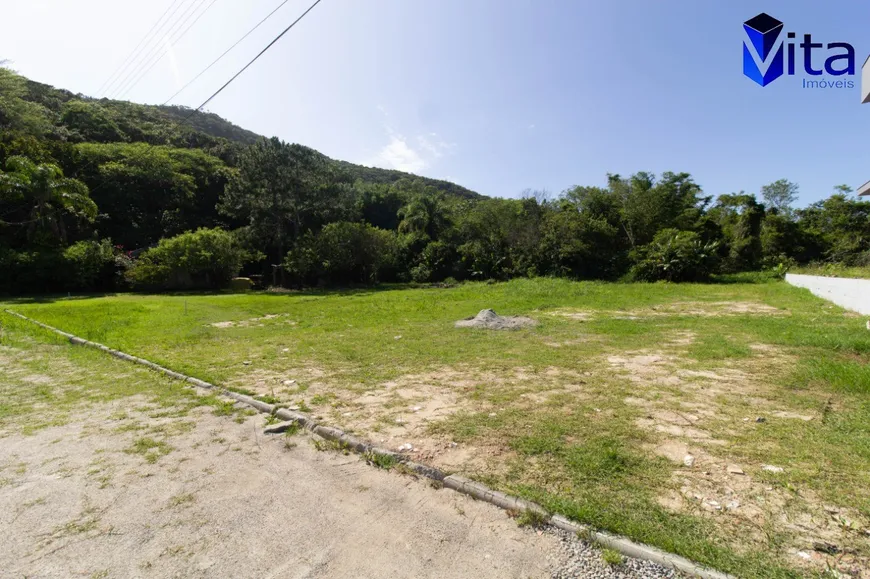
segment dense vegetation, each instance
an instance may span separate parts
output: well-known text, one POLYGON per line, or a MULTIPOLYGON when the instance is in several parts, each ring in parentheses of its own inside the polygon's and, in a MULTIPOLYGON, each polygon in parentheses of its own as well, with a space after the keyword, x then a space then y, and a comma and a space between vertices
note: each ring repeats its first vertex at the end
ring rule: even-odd
POLYGON ((762 202, 747 193, 706 196, 688 173, 609 175, 606 187, 577 186, 551 200, 533 193, 521 199, 486 198, 452 183, 335 161, 307 147, 259 137, 209 113, 85 97, 30 81, 0 66, 0 288, 11 293, 97 290, 220 287, 237 273, 262 277, 264 283, 288 286, 396 281, 436 282, 448 279, 505 279, 524 276, 685 281, 706 279, 713 273, 787 267, 796 263, 833 262, 851 266, 870 265, 870 203, 850 199, 848 188, 840 185, 834 195, 805 209, 793 208, 797 186, 783 179, 761 189, 762 202))

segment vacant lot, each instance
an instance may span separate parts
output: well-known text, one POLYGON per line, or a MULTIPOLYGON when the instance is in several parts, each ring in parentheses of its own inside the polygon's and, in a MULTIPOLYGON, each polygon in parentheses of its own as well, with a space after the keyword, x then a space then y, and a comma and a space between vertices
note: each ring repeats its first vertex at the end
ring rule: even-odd
MULTIPOLYGON (((550 569, 566 566, 557 536, 518 527, 502 510, 447 490, 437 490, 425 482, 374 468, 356 456, 318 451, 306 434, 263 436, 264 415, 253 414, 142 369, 93 351, 64 344, 42 343, 5 324, 0 352, 0 524, 3 536, 0 560, 0 577, 81 578, 395 577, 513 577, 519 579, 550 577, 550 569)), ((591 560, 603 571, 607 564, 592 555, 591 560)))
POLYGON ((407 449, 416 459, 478 478, 498 488, 530 498, 579 521, 624 534, 742 576, 789 577, 835 569, 865 577, 870 559, 870 338, 864 320, 780 282, 707 285, 631 285, 521 279, 512 283, 409 290, 197 296, 125 296, 11 304, 12 309, 66 330, 214 382, 295 406, 394 449, 407 449), (454 322, 485 308, 535 319, 538 325, 509 332, 454 327, 454 322))

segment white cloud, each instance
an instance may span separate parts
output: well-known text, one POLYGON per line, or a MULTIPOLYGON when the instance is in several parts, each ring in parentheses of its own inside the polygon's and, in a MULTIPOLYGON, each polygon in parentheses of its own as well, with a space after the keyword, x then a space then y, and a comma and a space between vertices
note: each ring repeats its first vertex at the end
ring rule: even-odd
POLYGON ((439 139, 437 134, 433 132, 426 135, 418 135, 417 140, 419 147, 428 152, 433 158, 439 158, 452 151, 455 146, 455 143, 448 143, 439 139))
POLYGON ((423 159, 419 153, 410 147, 405 139, 400 135, 393 134, 390 138, 390 143, 383 148, 378 155, 378 160, 389 167, 402 171, 414 173, 424 170, 428 165, 427 161, 423 159))
MULTIPOLYGON (((435 161, 452 152, 457 144, 445 142, 436 132, 422 133, 412 138, 407 138, 393 129, 388 120, 384 127, 390 141, 376 154, 375 158, 367 162, 363 161, 363 165, 378 166, 413 173, 419 173, 431 167, 435 161)), ((390 118, 389 112, 382 106, 378 104, 377 109, 386 119, 390 118)))

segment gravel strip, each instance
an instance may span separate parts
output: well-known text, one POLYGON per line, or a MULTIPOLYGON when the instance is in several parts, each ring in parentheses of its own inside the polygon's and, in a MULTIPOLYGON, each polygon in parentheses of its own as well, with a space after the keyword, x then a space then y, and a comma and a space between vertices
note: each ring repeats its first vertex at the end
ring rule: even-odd
POLYGON ((560 538, 560 549, 554 556, 552 579, 675 579, 683 576, 671 569, 667 569, 651 562, 625 557, 622 564, 617 566, 609 565, 603 561, 600 548, 580 539, 572 533, 554 527, 550 527, 545 531, 560 538))

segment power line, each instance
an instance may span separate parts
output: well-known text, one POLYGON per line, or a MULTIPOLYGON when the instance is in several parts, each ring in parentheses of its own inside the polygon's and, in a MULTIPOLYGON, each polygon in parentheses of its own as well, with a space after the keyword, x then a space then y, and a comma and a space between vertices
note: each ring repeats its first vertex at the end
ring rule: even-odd
MULTIPOLYGON (((181 0, 173 0, 158 20, 154 24, 133 50, 116 70, 104 82, 96 92, 94 96, 98 96, 103 92, 103 88, 107 89, 112 85, 108 84, 114 79, 117 80, 116 76, 124 71, 138 55, 140 49, 146 41, 151 42, 149 38, 153 32, 156 34, 155 30, 160 23, 174 5, 181 0)), ((170 20, 174 14, 180 8, 180 4, 172 13, 169 17, 166 22, 170 20)), ((162 29, 165 23, 159 27, 162 29)))
POLYGON ((227 87, 249 67, 276 43, 282 37, 300 21, 316 6, 322 1, 316 0, 308 9, 286 28, 250 61, 213 94, 194 110, 191 114, 186 117, 182 123, 192 116, 196 112, 200 110, 204 107, 227 87))
POLYGON ((201 12, 196 17, 180 34, 169 39, 162 53, 158 54, 150 63, 128 87, 118 94, 118 99, 129 93, 147 74, 169 51, 171 47, 183 38, 186 34, 218 0, 211 0, 207 7, 201 12))
POLYGON ((206 0, 192 0, 187 7, 166 32, 151 39, 157 42, 148 49, 147 53, 141 58, 134 68, 130 69, 127 73, 113 89, 111 98, 115 98, 119 96, 122 91, 126 89, 132 79, 136 78, 141 70, 152 60, 155 55, 160 54, 161 48, 166 49, 161 44, 162 40, 174 34, 180 26, 183 26, 196 11, 204 4, 206 0))
MULTIPOLYGON (((180 127, 187 123, 191 118, 219 94, 278 41, 282 37, 307 15, 311 10, 321 2, 321 0, 316 0, 313 4, 276 37, 250 61, 205 101, 195 109, 192 110, 185 118, 178 122, 176 126, 180 127)), ((104 180, 91 190, 90 193, 98 190, 106 184, 107 180, 104 180)), ((76 172, 77 175, 81 171, 93 165, 96 161, 91 161, 76 172)))
POLYGON ((192 84, 244 40, 260 26, 264 23, 290 0, 283 0, 278 6, 267 15, 245 34, 204 69, 166 100, 162 105, 166 105, 192 84))

